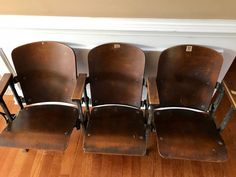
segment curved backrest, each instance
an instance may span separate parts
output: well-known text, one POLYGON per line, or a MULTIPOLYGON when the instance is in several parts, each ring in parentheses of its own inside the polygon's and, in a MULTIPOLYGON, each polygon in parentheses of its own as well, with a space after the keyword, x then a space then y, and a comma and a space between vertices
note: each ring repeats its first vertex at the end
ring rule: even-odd
POLYGON ((52 101, 67 102, 71 102, 71 97, 76 80, 76 71, 75 56, 73 50, 69 47, 63 44, 56 42, 35 42, 18 47, 13 50, 12 55, 13 62, 17 73, 18 81, 19 81, 27 104, 32 104, 32 103, 52 101))
POLYGON ((222 56, 214 50, 205 47, 194 45, 181 45, 164 50, 161 55, 158 66, 157 81, 159 95, 160 101, 161 106, 181 106, 193 108, 198 109, 205 111, 208 109, 214 90, 216 84, 223 60, 222 56))
POLYGON ((145 63, 145 57, 143 52, 138 48, 134 46, 122 43, 110 43, 99 46, 95 48, 90 51, 88 56, 89 72, 92 101, 92 105, 109 104, 122 104, 140 107, 141 102, 142 90, 143 78, 145 63))

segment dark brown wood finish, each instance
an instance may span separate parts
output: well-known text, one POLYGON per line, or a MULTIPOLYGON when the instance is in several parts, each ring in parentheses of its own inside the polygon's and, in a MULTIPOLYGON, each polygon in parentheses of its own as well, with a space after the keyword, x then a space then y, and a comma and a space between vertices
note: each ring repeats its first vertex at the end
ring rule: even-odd
POLYGON ((89 79, 93 106, 100 106, 93 108, 90 117, 86 131, 84 143, 84 150, 88 152, 125 155, 144 155, 146 151, 145 122, 143 113, 140 109, 142 93, 144 68, 145 66, 145 54, 138 48, 129 44, 119 43, 107 43, 99 46, 91 50, 88 55, 89 73, 89 79), (120 106, 115 106, 111 104, 120 104, 120 106), (125 105, 129 105, 131 107, 123 106, 125 105))
POLYGON ((195 112, 187 110, 179 110, 173 109, 171 110, 164 110, 155 112, 155 122, 157 130, 158 140, 158 146, 160 155, 165 158, 184 159, 205 161, 216 162, 221 162, 227 160, 227 153, 224 142, 219 133, 212 118, 211 120, 208 114, 204 113, 195 112))
POLYGON ((0 146, 5 146, 21 148, 34 149, 60 150, 65 150, 71 133, 78 117, 78 110, 75 108, 66 106, 54 105, 42 105, 38 106, 27 107, 19 112, 17 118, 12 122, 8 124, 1 134, 0 139, 0 146))
POLYGON ((227 94, 229 99, 231 102, 232 106, 236 109, 236 59, 234 59, 234 60, 226 74, 223 80, 223 85, 225 89, 226 94, 227 94))
POLYGON ((91 115, 85 136, 84 143, 84 148, 85 152, 91 152, 109 154, 137 155, 145 155, 146 151, 145 119, 144 119, 142 110, 127 107, 115 106, 107 106, 103 107, 96 107, 92 109, 91 115))
POLYGON ((178 107, 182 107, 195 108, 204 112, 196 112, 192 110, 177 109, 157 110, 154 113, 155 122, 158 139, 158 146, 161 156, 166 158, 183 159, 202 161, 220 162, 227 160, 227 152, 223 141, 215 125, 213 118, 206 111, 208 110, 216 84, 223 60, 222 56, 217 52, 211 49, 205 47, 193 45, 180 45, 167 49, 161 54, 158 67, 157 81, 160 103, 159 107, 169 107, 173 106, 178 107))
POLYGON ((86 82, 87 74, 79 74, 79 75, 76 81, 76 85, 73 92, 72 99, 74 101, 83 99, 82 98, 84 89, 86 82))
POLYGON ((2 97, 6 90, 9 85, 9 83, 13 77, 12 74, 8 73, 6 73, 6 75, 5 73, 0 81, 0 99, 2 97))
MULTIPOLYGON (((227 145, 229 160, 222 163, 196 162, 196 161, 183 160, 167 159, 161 158, 156 147, 156 134, 152 133, 151 132, 147 146, 149 150, 146 156, 124 156, 84 153, 82 148, 83 140, 83 133, 74 129, 71 136, 67 149, 64 153, 39 150, 31 150, 27 153, 23 152, 22 149, 9 148, 5 147, 0 147, 0 176, 3 177, 236 177, 236 133, 235 129, 236 121, 236 116, 235 114, 231 120, 232 121, 226 128, 223 134, 224 140, 227 145)), ((19 108, 14 102, 12 96, 3 97, 12 113, 16 113, 19 108)), ((219 119, 224 116, 224 111, 227 111, 229 105, 221 105, 216 114, 219 119)), ((5 128, 5 121, 0 118, 0 132, 4 126, 5 128)))
POLYGON ((160 102, 158 92, 158 88, 156 82, 156 78, 155 78, 151 77, 153 78, 148 78, 147 83, 147 88, 148 102, 149 104, 155 106, 160 104, 160 102))
POLYGON ((159 62, 158 67, 157 82, 160 101, 161 106, 178 106, 189 107, 199 109, 205 111, 208 109, 216 83, 221 67, 223 60, 222 56, 217 52, 211 49, 205 47, 193 45, 180 45, 168 49, 162 52, 159 62))
POLYGON ((145 57, 143 52, 138 48, 134 46, 126 44, 120 43, 110 43, 99 46, 95 48, 90 51, 88 56, 89 72, 92 101, 92 105, 111 104, 123 104, 135 106, 140 108, 141 101, 143 78, 145 62, 145 57))
POLYGON ((71 98, 72 94, 76 81, 76 73, 75 56, 73 50, 67 46, 63 44, 56 42, 34 42, 36 43, 27 44, 19 47, 13 50, 12 55, 13 61, 22 90, 27 104, 49 101, 54 101, 71 102, 71 98))
MULTIPOLYGON (((13 60, 17 74, 16 80, 19 81, 27 104, 38 103, 37 105, 27 105, 18 113, 16 115, 14 120, 10 122, 0 135, 0 146, 5 146, 30 149, 64 150, 65 150, 71 133, 79 116, 77 108, 64 105, 42 105, 41 102, 54 101, 72 103, 71 97, 76 81, 76 71, 75 56, 73 50, 66 45, 56 42, 34 42, 36 43, 27 44, 14 49, 12 53, 13 60)), ((3 76, 6 83, 13 76, 8 74, 3 76)), ((0 82, 0 87, 4 87, 5 90, 4 82, 0 82)))

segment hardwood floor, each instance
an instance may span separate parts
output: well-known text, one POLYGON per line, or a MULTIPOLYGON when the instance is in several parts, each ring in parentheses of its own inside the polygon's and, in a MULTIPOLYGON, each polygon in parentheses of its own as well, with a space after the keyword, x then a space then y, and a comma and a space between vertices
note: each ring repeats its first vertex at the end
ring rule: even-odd
MULTIPOLYGON (((25 152, 22 150, 11 148, 0 148, 0 177, 26 177, 30 176, 35 177, 236 177, 236 129, 235 131, 236 123, 236 116, 235 116, 222 134, 228 149, 229 158, 227 162, 221 163, 211 163, 181 160, 169 160, 161 158, 156 147, 156 139, 155 134, 152 134, 149 141, 149 148, 148 155, 143 157, 115 156, 107 155, 87 154, 83 152, 82 147, 83 138, 80 132, 75 130, 73 131, 68 148, 64 153, 58 152, 53 152, 30 150, 29 152, 25 152)), ((12 97, 4 97, 12 112, 17 112, 18 108, 17 106, 13 104, 12 97)), ((225 111, 228 103, 225 100, 217 114, 219 119, 225 111)), ((5 124, 4 120, 0 118, 0 129, 4 128, 5 124)))

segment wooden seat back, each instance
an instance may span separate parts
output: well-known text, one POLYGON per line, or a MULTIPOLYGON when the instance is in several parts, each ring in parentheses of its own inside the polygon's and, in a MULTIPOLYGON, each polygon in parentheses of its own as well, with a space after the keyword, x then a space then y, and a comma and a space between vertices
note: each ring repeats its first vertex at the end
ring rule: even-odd
POLYGON ((36 42, 27 44, 14 49, 12 53, 12 57, 13 61, 17 74, 17 78, 20 83, 25 100, 27 104, 32 104, 32 103, 52 101, 67 102, 71 102, 71 96, 75 85, 76 79, 76 73, 75 54, 71 48, 63 44, 56 42, 36 42))
POLYGON ((106 104, 122 104, 140 107, 141 102, 143 79, 144 70, 145 62, 145 57, 143 52, 138 48, 134 46, 128 44, 120 43, 110 43, 108 44, 101 45, 91 50, 88 55, 89 73, 92 101, 93 106, 97 105, 106 104))
POLYGON ((193 108, 198 109, 205 111, 208 109, 214 90, 216 84, 223 60, 222 55, 216 51, 212 49, 201 46, 193 45, 181 45, 169 48, 162 52, 159 62, 158 66, 157 79, 157 84, 160 101, 160 106, 180 106, 193 108))

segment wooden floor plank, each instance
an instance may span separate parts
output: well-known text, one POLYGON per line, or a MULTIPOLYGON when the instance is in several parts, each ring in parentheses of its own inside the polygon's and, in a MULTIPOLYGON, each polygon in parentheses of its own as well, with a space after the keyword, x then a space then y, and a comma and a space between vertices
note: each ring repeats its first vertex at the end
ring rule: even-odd
MULTIPOLYGON (((74 130, 67 149, 64 153, 56 152, 31 150, 28 152, 22 152, 22 150, 2 147, 0 149, 0 176, 3 177, 51 177, 129 177, 236 177, 236 133, 235 129, 236 123, 236 116, 233 117, 222 135, 228 148, 229 160, 223 163, 212 163, 181 160, 173 160, 161 158, 156 147, 156 137, 154 133, 150 136, 148 143, 148 152, 146 156, 142 157, 117 156, 107 155, 103 155, 84 153, 82 148, 83 138, 81 131, 74 130)), ((13 102, 12 97, 7 97, 6 101, 12 112, 17 112, 18 108, 13 102)), ((221 107, 217 114, 217 120, 220 121, 222 116, 227 110, 227 101, 221 107)), ((4 128, 5 124, 4 120, 0 118, 0 130, 4 128)))
POLYGON ((12 166, 15 160, 16 157, 17 159, 17 154, 18 150, 16 149, 10 148, 5 160, 1 163, 3 163, 2 166, 0 173, 0 176, 8 177, 8 176, 10 173, 12 169, 12 166))
POLYGON ((25 162, 22 162, 23 165, 21 171, 19 175, 19 177, 29 177, 31 176, 31 172, 33 169, 34 159, 35 161, 36 157, 37 151, 33 150, 28 151, 30 152, 25 152, 27 156, 24 161, 25 162))
POLYGON ((27 156, 27 154, 19 150, 17 150, 17 152, 14 162, 13 161, 12 166, 10 172, 8 176, 10 177, 15 176, 19 176, 22 168, 24 164, 25 163, 21 163, 24 162, 27 156))
POLYGON ((43 160, 42 160, 44 155, 44 151, 40 150, 39 152, 38 150, 35 158, 33 162, 32 171, 31 169, 30 177, 38 177, 40 173, 42 166, 42 164, 43 160))
POLYGON ((62 163, 60 173, 63 177, 63 175, 66 176, 71 174, 73 166, 74 166, 76 157, 77 157, 77 150, 80 136, 79 131, 73 130, 69 143, 69 144, 66 150, 63 154, 62 159, 62 163))

